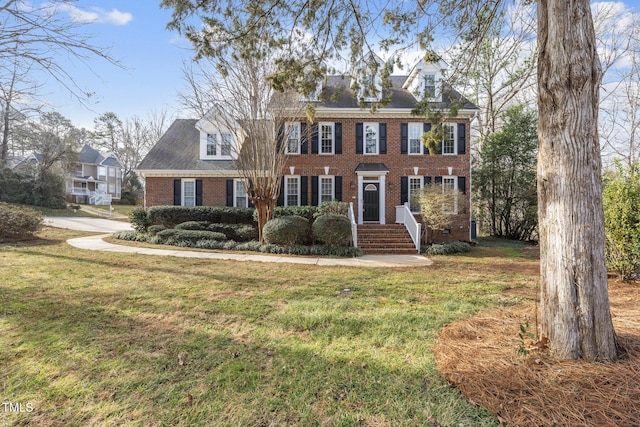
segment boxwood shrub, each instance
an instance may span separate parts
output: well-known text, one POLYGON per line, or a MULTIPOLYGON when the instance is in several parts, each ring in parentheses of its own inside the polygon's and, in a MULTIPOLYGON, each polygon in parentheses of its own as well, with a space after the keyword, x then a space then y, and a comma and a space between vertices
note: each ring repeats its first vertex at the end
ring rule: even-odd
POLYGON ((170 229, 166 229, 157 233, 154 237, 166 242, 170 241, 177 242, 189 242, 193 243, 202 240, 211 240, 222 241, 226 240, 226 236, 222 233, 203 230, 188 230, 170 229))
POLYGON ((352 236, 351 224, 348 218, 342 215, 328 214, 318 216, 314 222, 312 227, 314 239, 329 246, 348 246, 352 236))
POLYGON ((233 240, 237 242, 245 242, 258 239, 258 230, 256 226, 245 224, 227 224, 215 223, 207 225, 207 230, 223 233, 229 240, 233 240))
POLYGON ((144 233, 147 232, 149 226, 153 224, 150 218, 146 209, 142 207, 136 207, 129 212, 128 216, 133 229, 140 233, 144 233))
POLYGON ((309 225, 311 225, 318 210, 318 207, 314 206, 276 206, 274 209, 272 219, 285 216, 300 216, 307 219, 309 221, 309 225))
POLYGON ((286 246, 304 243, 309 240, 309 222, 306 218, 295 215, 290 216, 284 216, 273 218, 266 223, 263 230, 263 235, 264 239, 267 244, 285 245, 286 246))
POLYGON ((211 223, 207 221, 188 221, 176 225, 173 229, 186 230, 206 230, 209 228, 207 228, 211 223))
POLYGON ((173 228, 178 224, 190 221, 206 221, 212 223, 241 224, 247 224, 254 225, 254 208, 248 208, 227 207, 219 206, 198 206, 194 207, 174 206, 156 206, 148 209, 148 213, 151 224, 161 224, 168 228, 173 228))

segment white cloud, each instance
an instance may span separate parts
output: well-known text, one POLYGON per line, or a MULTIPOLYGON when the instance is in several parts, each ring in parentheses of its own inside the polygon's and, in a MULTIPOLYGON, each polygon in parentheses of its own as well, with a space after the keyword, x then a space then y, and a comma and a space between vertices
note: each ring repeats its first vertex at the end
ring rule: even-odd
POLYGON ((133 19, 133 15, 128 12, 122 12, 115 8, 110 11, 95 7, 88 10, 83 10, 75 6, 68 4, 64 4, 59 6, 61 10, 66 11, 74 22, 85 23, 99 23, 120 26, 126 25, 133 19))

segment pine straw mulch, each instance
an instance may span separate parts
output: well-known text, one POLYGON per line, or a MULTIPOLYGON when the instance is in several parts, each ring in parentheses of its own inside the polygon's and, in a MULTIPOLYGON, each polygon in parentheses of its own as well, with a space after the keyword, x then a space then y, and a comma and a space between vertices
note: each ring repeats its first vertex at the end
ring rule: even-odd
MULTIPOLYGON (((618 362, 607 364, 560 360, 554 358, 547 350, 530 348, 529 355, 522 356, 515 350, 521 345, 518 335, 520 328, 527 320, 535 332, 535 291, 531 290, 531 297, 524 303, 514 307, 495 309, 449 325, 440 333, 435 351, 438 368, 444 378, 463 392, 468 400, 496 414, 502 423, 514 426, 640 426, 640 283, 629 284, 610 282, 610 299, 614 325, 619 343, 624 349, 624 354, 618 362)), ((525 344, 530 345, 531 341, 525 338, 525 344)))

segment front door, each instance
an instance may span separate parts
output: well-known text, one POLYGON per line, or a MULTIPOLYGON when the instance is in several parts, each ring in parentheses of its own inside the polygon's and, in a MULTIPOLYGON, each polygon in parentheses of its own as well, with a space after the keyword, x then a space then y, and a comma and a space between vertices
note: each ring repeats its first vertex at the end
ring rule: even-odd
POLYGON ((379 189, 379 183, 363 183, 363 221, 368 222, 379 222, 380 218, 379 189))

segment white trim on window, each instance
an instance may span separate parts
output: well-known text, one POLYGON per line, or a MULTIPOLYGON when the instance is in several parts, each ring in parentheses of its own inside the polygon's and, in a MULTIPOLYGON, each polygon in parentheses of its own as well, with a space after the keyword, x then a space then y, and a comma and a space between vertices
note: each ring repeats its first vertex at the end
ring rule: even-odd
POLYGON ((379 127, 379 123, 363 123, 363 153, 366 155, 378 155, 379 153, 380 140, 379 127))
POLYGON ((331 155, 335 153, 335 124, 332 122, 320 122, 318 125, 318 153, 322 155, 331 155))
POLYGON ((457 192, 458 188, 458 176, 442 176, 442 191, 444 195, 448 192, 453 193, 452 196, 451 204, 443 206, 443 212, 450 214, 458 214, 458 196, 457 192))
POLYGON ((442 128, 443 135, 442 148, 442 155, 457 155, 457 123, 443 123, 442 128))
POLYGON ((196 179, 181 179, 181 194, 182 198, 181 203, 182 206, 196 206, 196 179))
POLYGON ((420 212, 420 208, 419 204, 416 199, 416 198, 420 193, 423 187, 423 183, 424 179, 422 176, 412 175, 414 176, 408 176, 408 182, 407 186, 408 194, 408 198, 411 212, 416 213, 420 212))
POLYGON ((300 154, 301 152, 300 146, 301 146, 301 122, 285 122, 285 154, 300 154))
POLYGON ((217 130, 211 132, 201 132, 200 143, 200 158, 204 160, 223 160, 232 159, 234 156, 234 135, 228 131, 224 132, 217 130))
POLYGON ((296 175, 285 175, 283 178, 285 183, 284 188, 284 206, 300 206, 301 196, 301 183, 300 176, 296 175))
POLYGON ((428 73, 422 76, 423 93, 425 97, 429 99, 431 98, 435 98, 436 94, 436 78, 435 74, 428 73))
POLYGON ((318 205, 319 205, 326 201, 331 201, 335 200, 335 176, 331 175, 322 175, 318 177, 318 205))
POLYGON ((424 132, 424 123, 408 123, 408 145, 407 149, 409 155, 423 155, 423 149, 422 136, 424 132))
POLYGON ((234 207, 248 207, 249 201, 248 195, 246 191, 245 180, 241 179, 234 179, 233 188, 233 199, 234 207))

